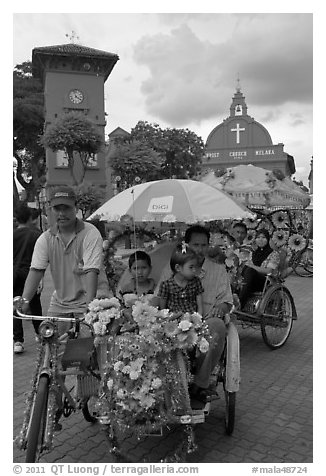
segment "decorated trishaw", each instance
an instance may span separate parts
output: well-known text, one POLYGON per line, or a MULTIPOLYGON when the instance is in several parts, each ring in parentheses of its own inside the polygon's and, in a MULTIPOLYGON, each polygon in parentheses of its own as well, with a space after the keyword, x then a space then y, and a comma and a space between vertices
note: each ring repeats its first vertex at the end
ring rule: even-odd
MULTIPOLYGON (((297 315, 294 301, 290 291, 285 285, 285 281, 288 275, 294 272, 300 276, 313 276, 312 223, 312 214, 309 208, 310 196, 288 177, 279 170, 270 171, 251 165, 240 165, 232 168, 219 170, 206 170, 201 178, 202 182, 210 185, 219 190, 223 190, 242 203, 255 213, 255 219, 250 218, 244 219, 248 232, 243 247, 233 251, 232 246, 226 246, 226 258, 225 263, 230 273, 236 306, 233 314, 239 325, 244 328, 249 327, 261 330, 263 340, 270 349, 277 349, 284 345, 289 337, 292 327, 293 321, 297 319, 297 315), (266 279, 263 291, 252 293, 245 304, 241 307, 237 297, 243 283, 242 270, 250 256, 250 251, 257 235, 262 227, 270 233, 270 246, 279 253, 280 259, 278 267, 266 279)), ((218 235, 223 234, 223 230, 218 229, 218 235)))
MULTIPOLYGON (((42 320, 39 331, 40 335, 39 355, 32 381, 32 388, 26 400, 26 409, 21 430, 16 439, 19 448, 26 450, 26 462, 37 462, 42 454, 51 450, 56 429, 60 429, 60 418, 79 410, 89 423, 100 422, 109 440, 111 452, 116 455, 123 454, 122 434, 132 431, 138 438, 161 434, 164 428, 180 424, 185 431, 185 438, 169 461, 181 461, 196 448, 194 437, 194 425, 204 423, 209 414, 219 383, 225 398, 225 430, 228 435, 232 434, 235 422, 235 398, 240 384, 240 359, 238 334, 230 315, 225 316, 227 331, 224 349, 220 361, 211 376, 211 395, 205 403, 191 401, 188 388, 192 380, 192 363, 190 353, 205 353, 209 347, 210 337, 204 320, 199 313, 174 314, 167 309, 160 309, 152 305, 147 296, 124 296, 123 301, 114 296, 92 300, 84 319, 25 315, 21 313, 21 298, 15 300, 16 316, 26 320, 34 318, 42 320), (57 323, 64 319, 72 321, 73 327, 63 335, 58 334, 57 323), (80 337, 80 326, 85 326, 89 332, 89 337, 80 337), (65 351, 60 355, 61 343, 65 351)), ((235 203, 230 198, 208 186, 188 180, 162 180, 151 192, 144 208, 135 201, 146 184, 141 184, 126 191, 127 208, 123 206, 118 218, 117 196, 112 199, 114 216, 102 215, 103 219, 112 224, 119 222, 126 228, 131 229, 136 241, 136 223, 146 223, 148 236, 154 237, 155 222, 168 227, 163 233, 169 235, 167 239, 175 239, 174 232, 180 223, 208 222, 228 218, 240 219, 252 216, 250 212, 235 203), (126 215, 132 219, 125 220, 126 215)), ((109 282, 117 283, 122 267, 109 242, 106 262, 109 282)))

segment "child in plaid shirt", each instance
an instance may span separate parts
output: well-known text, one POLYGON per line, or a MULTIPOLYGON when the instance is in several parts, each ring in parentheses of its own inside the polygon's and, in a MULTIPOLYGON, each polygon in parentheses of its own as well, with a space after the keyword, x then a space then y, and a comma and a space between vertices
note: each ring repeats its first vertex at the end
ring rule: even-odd
POLYGON ((198 271, 198 264, 197 255, 190 249, 186 243, 181 244, 183 245, 178 245, 171 257, 170 262, 170 266, 173 273, 171 278, 161 283, 157 295, 160 300, 160 309, 166 308, 173 312, 197 312, 202 315, 203 311, 203 307, 202 294, 204 290, 200 280, 197 275, 198 271))

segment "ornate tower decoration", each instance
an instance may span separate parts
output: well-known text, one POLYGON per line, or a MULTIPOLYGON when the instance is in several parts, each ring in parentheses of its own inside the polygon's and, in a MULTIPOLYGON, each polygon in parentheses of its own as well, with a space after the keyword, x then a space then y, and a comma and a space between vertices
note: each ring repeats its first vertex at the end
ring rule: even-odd
MULTIPOLYGON (((45 103, 45 129, 64 113, 73 111, 85 115, 92 120, 104 138, 104 131, 106 123, 104 105, 104 84, 119 58, 116 54, 83 46, 73 42, 78 38, 73 31, 69 38, 72 43, 34 48, 32 54, 33 75, 42 80, 44 89, 45 103)), ((46 152, 47 170, 47 185, 52 186, 62 184, 71 184, 71 176, 68 166, 67 158, 63 151, 54 152, 47 148, 46 152)), ((105 151, 103 150, 94 156, 88 163, 84 179, 90 184, 105 187, 107 181, 105 166, 105 151)), ((81 164, 77 161, 75 176, 82 176, 81 164)))
POLYGON ((267 129, 248 115, 248 110, 244 95, 241 90, 240 79, 238 77, 235 91, 230 108, 230 116, 212 130, 207 139, 205 148, 206 152, 205 157, 202 163, 202 169, 206 170, 210 169, 214 170, 237 166, 241 164, 245 165, 250 164, 270 170, 280 169, 287 176, 292 175, 295 171, 294 158, 283 151, 284 144, 281 143, 274 145, 267 129))

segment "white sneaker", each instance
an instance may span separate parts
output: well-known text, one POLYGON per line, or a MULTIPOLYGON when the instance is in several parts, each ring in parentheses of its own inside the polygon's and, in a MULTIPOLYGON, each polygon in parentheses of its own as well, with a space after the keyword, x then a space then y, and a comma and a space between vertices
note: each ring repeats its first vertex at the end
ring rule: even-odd
POLYGON ((24 351, 24 347, 22 343, 20 342, 15 342, 14 345, 14 353, 23 353, 24 351))

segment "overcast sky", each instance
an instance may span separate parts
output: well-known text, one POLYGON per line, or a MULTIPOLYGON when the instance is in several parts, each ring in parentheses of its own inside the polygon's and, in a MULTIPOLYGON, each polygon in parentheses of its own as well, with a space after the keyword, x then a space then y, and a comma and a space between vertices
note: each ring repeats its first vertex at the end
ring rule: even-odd
POLYGON ((188 128, 206 140, 211 130, 229 115, 229 110, 239 74, 242 91, 246 98, 248 114, 267 128, 274 144, 283 143, 285 152, 294 156, 297 170, 295 177, 307 183, 312 151, 312 98, 313 92, 312 73, 313 45, 312 13, 87 13, 16 13, 13 17, 13 66, 31 59, 33 48, 71 42, 67 35, 74 31, 78 37, 75 41, 83 45, 118 54, 120 58, 105 84, 107 123, 107 134, 119 126, 128 131, 140 120, 157 123, 162 127, 188 128))

